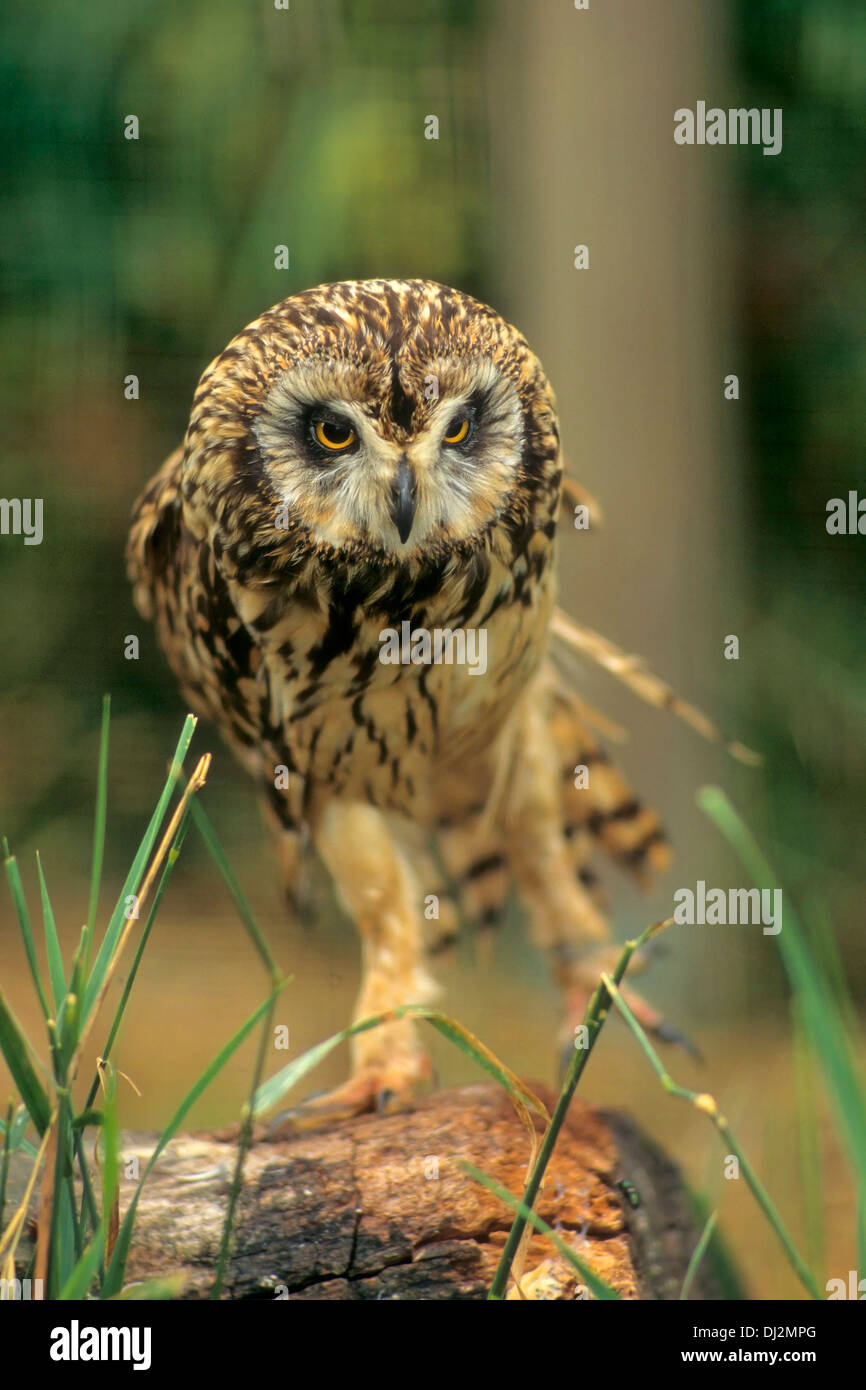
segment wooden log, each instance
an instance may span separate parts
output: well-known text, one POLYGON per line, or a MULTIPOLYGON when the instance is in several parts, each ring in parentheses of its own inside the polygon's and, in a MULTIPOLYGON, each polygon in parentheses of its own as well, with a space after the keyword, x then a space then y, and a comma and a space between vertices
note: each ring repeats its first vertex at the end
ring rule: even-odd
MULTIPOLYGON (((247 1157, 224 1296, 231 1298, 354 1299, 483 1299, 487 1295, 512 1217, 501 1202, 460 1169, 465 1159, 518 1196, 524 1188, 530 1139, 505 1092, 493 1084, 477 1084, 420 1097, 410 1109, 388 1116, 371 1115, 293 1136, 255 1142, 247 1157)), ((697 1237, 676 1167, 625 1118, 590 1109, 575 1101, 549 1165, 538 1213, 626 1299, 676 1299, 697 1237)), ((142 1195, 128 1272, 131 1281, 183 1270, 186 1299, 206 1297, 212 1281, 236 1154, 234 1143, 210 1133, 179 1136, 159 1159, 142 1195)), ((574 1271, 544 1237, 534 1235, 528 1249, 521 1289, 531 1299, 570 1300, 586 1296, 574 1271)), ((146 1159, 155 1144, 153 1134, 125 1134, 122 1157, 146 1159)), ((705 1262, 691 1297, 712 1298, 721 1295, 705 1262)), ((128 1180, 120 1193, 123 1212, 134 1187, 128 1180)), ((551 1107, 554 1097, 537 1084, 534 1091, 551 1107)))

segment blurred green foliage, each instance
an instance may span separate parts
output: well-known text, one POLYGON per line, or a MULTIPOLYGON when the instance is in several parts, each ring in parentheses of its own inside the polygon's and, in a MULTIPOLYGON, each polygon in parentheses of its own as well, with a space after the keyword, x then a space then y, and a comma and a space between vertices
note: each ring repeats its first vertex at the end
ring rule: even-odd
POLYGON ((235 332, 269 305, 295 291, 326 280, 374 275, 428 275, 481 293, 484 285, 485 114, 474 70, 485 28, 485 7, 476 0, 293 4, 290 12, 228 0, 175 4, 123 0, 84 8, 49 2, 38 18, 21 2, 7 7, 0 71, 5 92, 0 127, 7 194, 0 244, 3 269, 0 402, 6 426, 0 444, 3 495, 45 498, 45 539, 40 547, 0 546, 0 651, 0 819, 19 847, 47 821, 85 806, 101 694, 111 689, 119 719, 134 710, 150 718, 131 745, 132 773, 171 736, 181 703, 148 631, 139 663, 123 660, 123 636, 143 629, 124 584, 122 552, 130 504, 149 476, 183 436, 192 392, 205 365, 235 332), (432 111, 455 122, 456 139, 424 140, 423 117, 432 111), (140 401, 125 401, 122 380, 132 372, 140 378, 140 401), (290 270, 274 269, 276 244, 289 247, 290 270), (124 139, 125 117, 138 117, 139 139, 124 139))
POLYGON ((866 9, 847 0, 738 0, 733 26, 737 102, 784 109, 784 155, 738 162, 740 223, 737 240, 746 405, 750 436, 752 539, 742 554, 753 596, 756 623, 750 641, 761 643, 762 661, 755 697, 759 744, 767 751, 770 834, 785 853, 781 874, 805 900, 828 899, 858 978, 866 979, 866 958, 860 926, 866 865, 866 652, 862 636, 866 606, 866 537, 827 534, 827 502, 856 490, 866 498, 863 458, 866 417, 866 9))

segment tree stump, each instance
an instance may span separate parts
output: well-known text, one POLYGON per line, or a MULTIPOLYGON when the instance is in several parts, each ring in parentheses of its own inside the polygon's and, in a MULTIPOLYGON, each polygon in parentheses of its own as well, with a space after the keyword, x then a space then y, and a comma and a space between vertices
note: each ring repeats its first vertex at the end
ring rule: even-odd
MULTIPOLYGON (((356 1299, 482 1299, 486 1296, 513 1217, 504 1204, 459 1167, 464 1159, 518 1196, 527 1178, 529 1139, 505 1091, 493 1084, 477 1084, 425 1096, 399 1114, 366 1116, 286 1138, 257 1140, 247 1154, 224 1293, 227 1298, 356 1299)), ((538 1207, 539 1215, 626 1299, 676 1299, 698 1237, 677 1168, 626 1119, 574 1102, 553 1154, 538 1207)), ((160 1158, 142 1194, 128 1270, 129 1281, 184 1271, 184 1298, 205 1298, 212 1284, 236 1154, 235 1146, 216 1133, 179 1135, 160 1158)), ((586 1297, 575 1271, 544 1236, 531 1237, 520 1287, 527 1299, 568 1300, 586 1297)), ((122 1156, 146 1159, 155 1145, 154 1135, 126 1133, 122 1156)), ((706 1260, 690 1294, 695 1299, 721 1296, 706 1260)), ((121 1213, 128 1203, 134 1184, 127 1180, 121 1188, 121 1213)), ((555 1097, 536 1084, 535 1092, 551 1109, 555 1097)))

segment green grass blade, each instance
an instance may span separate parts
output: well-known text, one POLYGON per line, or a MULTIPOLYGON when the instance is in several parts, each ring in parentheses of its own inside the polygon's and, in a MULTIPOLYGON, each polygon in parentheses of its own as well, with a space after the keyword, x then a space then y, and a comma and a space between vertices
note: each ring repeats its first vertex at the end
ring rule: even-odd
POLYGON ((204 843, 224 882, 235 904, 242 922, 255 948, 274 982, 279 978, 279 971, 273 956, 249 906, 238 881, 228 861, 214 829, 204 809, 197 798, 193 798, 191 805, 191 814, 204 843))
POLYGON ((240 1199, 244 1163, 252 1139, 253 1125, 252 1102, 261 1080, 268 1048, 271 1040, 274 1014, 278 996, 273 993, 269 1008, 262 1022, 249 1099, 243 1108, 241 1134, 237 1149, 235 1169, 231 1186, 216 1267, 215 1278, 210 1294, 211 1301, 220 1300, 228 1260, 235 1213, 240 1199))
MULTIPOLYGON (((100 1053, 104 1060, 109 1060, 142 958, 168 881, 178 858, 189 821, 188 812, 178 827, 175 839, 169 852, 143 929, 138 940, 133 960, 125 979, 120 999, 111 1024, 105 1044, 100 1053)), ((93 1104, 99 1084, 98 1073, 93 1079, 84 1108, 89 1108, 93 1104)))
POLYGON ((68 1176, 64 1186, 64 1194, 65 1202, 62 1214, 64 1225, 64 1239, 68 1249, 72 1250, 72 1259, 77 1260, 83 1254, 84 1243, 80 1238, 81 1229, 77 1211, 76 1194, 72 1179, 71 1160, 68 1169, 68 1176))
POLYGON ((104 981, 126 919, 127 899, 135 894, 140 886, 151 854, 182 770, 182 764, 188 750, 197 722, 193 715, 188 715, 175 751, 165 785, 130 869, 90 972, 84 996, 83 1019, 87 1020, 104 981))
POLYGON ((158 1276, 148 1280, 131 1284, 112 1297, 112 1301, 151 1301, 180 1299, 188 1281, 188 1277, 183 1271, 165 1276, 158 1276))
POLYGON ((42 906, 44 935, 48 965, 53 997, 54 1014, 56 1018, 67 989, 61 950, 57 933, 55 919, 48 892, 39 852, 37 850, 36 857, 42 906))
POLYGON ((103 699, 94 825, 90 888, 87 922, 87 948, 84 967, 85 975, 89 968, 89 953, 95 930, 104 855, 106 824, 110 712, 111 696, 106 694, 103 699))
POLYGON ((72 960, 72 968, 70 972, 70 986, 57 1016, 57 1025, 63 1047, 65 1061, 69 1062, 78 1042, 78 1031, 81 1026, 81 999, 83 983, 85 976, 85 956, 88 949, 88 923, 84 922, 72 960))
POLYGON ((681 1301, 687 1301, 699 1267, 710 1244, 717 1222, 717 1212, 713 1211, 708 1218, 703 1228, 700 1238, 690 1259, 679 1296, 681 1301))
MULTIPOLYGON (((101 1297, 108 1298, 119 1293, 128 1256, 137 1206, 147 1178, 167 1145, 180 1127, 188 1112, 260 1020, 272 1006, 274 1000, 270 995, 246 1020, 205 1069, 186 1096, 163 1132, 145 1167, 127 1211, 121 1223, 117 1241, 104 1281, 101 1297)), ((285 980, 276 988, 274 993, 280 993, 289 981, 285 980)))
MULTIPOLYGON (((719 1301, 743 1302, 748 1301, 748 1293, 742 1281, 739 1268, 723 1235, 717 1226, 714 1231, 708 1252, 714 1278, 719 1287, 719 1301)), ((691 1189, 687 1189, 688 1208, 696 1227, 702 1229, 710 1214, 711 1210, 706 1200, 691 1189)))
POLYGON ((79 996, 73 993, 68 993, 63 1001, 58 1019, 58 1030, 60 1041, 58 1084, 63 1084, 69 1064, 79 1040, 80 1019, 79 996))
POLYGON ((33 1124, 40 1136, 44 1134, 49 1122, 51 1112, 48 1096, 31 1063, 31 1052, 24 1033, 8 1006, 0 990, 0 1050, 33 1124))
MULTIPOLYGON (((866 1097, 843 1022, 843 1015, 809 947, 805 933, 787 893, 783 891, 783 914, 782 929, 775 938, 792 990, 801 1007, 804 1027, 824 1073, 828 1092, 859 1188, 866 1188, 866 1097)), ((732 846, 756 884, 761 888, 777 888, 778 882, 756 841, 723 792, 719 788, 707 787, 699 793, 698 802, 732 846)))
POLYGON ((286 1094, 325 1059, 336 1047, 356 1034, 383 1022, 387 1016, 383 1014, 360 1022, 344 1029, 318 1044, 282 1068, 259 1087, 255 1093, 253 1101, 253 1116, 258 1117, 275 1107, 286 1094))
POLYGON ((84 1149, 83 1140, 84 1136, 82 1131, 73 1127, 73 1141, 83 1197, 83 1202, 81 1214, 81 1227, 83 1240, 86 1240, 85 1229, 85 1222, 89 1225, 91 1235, 97 1230, 100 1222, 100 1217, 98 1212, 90 1173, 90 1169, 84 1149))
POLYGON ((69 1201, 71 1186, 71 1165, 69 1159, 71 1148, 71 1109, 68 1094, 60 1092, 58 1102, 56 1142, 47 1285, 46 1293, 49 1300, 55 1300, 75 1265, 77 1256, 74 1240, 74 1220, 70 1218, 69 1201))
POLYGON ((506 1189, 465 1160, 459 1160, 460 1168, 501 1200, 526 1223, 549 1238, 559 1253, 577 1272, 588 1289, 597 1299, 605 1301, 613 1300, 620 1301, 620 1295, 609 1285, 541 1218, 520 1199, 515 1197, 506 1189))
POLYGON ((34 940, 22 882, 15 857, 7 853, 4 861, 4 865, 12 896, 28 963, 43 1013, 46 1020, 53 1015, 45 993, 37 959, 34 940))
POLYGON ((75 1115, 72 1124, 74 1130, 84 1130, 88 1128, 99 1128, 103 1126, 105 1117, 103 1111, 92 1107, 87 1108, 75 1115))
POLYGON ((799 1254, 773 1202, 720 1111, 714 1098, 707 1093, 693 1091, 673 1081, 644 1030, 623 998, 617 986, 607 976, 602 975, 614 1004, 636 1039, 665 1091, 675 1098, 683 1100, 710 1119, 730 1154, 737 1159, 740 1171, 768 1222, 776 1234, 792 1268, 813 1299, 820 1299, 817 1282, 811 1270, 799 1254))
MULTIPOLYGON (((116 1075, 113 1068, 105 1067, 106 1085, 103 1109, 103 1117, 101 1141, 102 1161, 102 1218, 106 1233, 111 1231, 112 1213, 115 1209, 119 1190, 120 1154, 120 1139, 116 1095, 116 1075)), ((106 1262, 109 1254, 106 1248, 106 1262)))
MULTIPOLYGON (((29 1113, 24 1105, 20 1105, 15 1113, 9 1132, 9 1154, 16 1152, 19 1148, 30 1157, 37 1158, 37 1149, 28 1141, 23 1138, 30 1121, 29 1113)), ((0 1130, 5 1134, 7 1130, 7 1124, 0 1119, 0 1130)))
POLYGON ((549 1117, 546 1108, 515 1074, 508 1068, 471 1032, 452 1018, 438 1011, 423 1005, 405 1005, 394 1011, 397 1017, 407 1014, 423 1019, 428 1022, 444 1037, 502 1085, 512 1097, 520 1099, 547 1121, 549 1117))
POLYGON ((5 1229, 4 1219, 8 1173, 12 1150, 11 1136, 14 1120, 14 1102, 10 1099, 7 1106, 6 1120, 0 1122, 0 1135, 2 1135, 2 1151, 0 1151, 0 1233, 5 1229))
POLYGON ((805 924, 810 927, 809 939, 818 957, 830 990, 838 1005, 846 1033, 855 1038, 860 1024, 831 921, 825 905, 815 894, 809 894, 805 900, 803 916, 805 924))
POLYGON ((823 1285, 826 1274, 824 1239, 824 1200, 820 1138, 821 1120, 815 1083, 814 1058, 809 1046, 800 1000, 791 998, 793 1042, 794 1083, 804 1230, 808 1259, 819 1283, 823 1285))
MULTIPOLYGON (((610 995, 601 979, 588 1004, 584 1020, 588 1045, 575 1050, 566 1073, 554 1112, 523 1193, 523 1203, 527 1211, 532 1210, 557 1139, 583 1072, 608 1015, 610 995)), ((524 1215, 517 1213, 496 1270, 489 1297, 494 1301, 504 1299, 512 1264, 517 1254, 526 1224, 524 1215)), ((665 923, 652 923, 637 939, 626 943, 615 968, 613 978, 617 985, 624 977, 634 952, 664 927, 665 923)))
POLYGON ((426 1021, 504 1086, 510 1095, 519 1099, 547 1119, 547 1112, 537 1097, 472 1034, 451 1018, 423 1005, 405 1005, 381 1014, 356 1022, 313 1047, 269 1078, 256 1092, 253 1101, 253 1114, 257 1117, 271 1109, 338 1046, 357 1034, 408 1014, 426 1021))
POLYGON ((85 1299, 92 1285, 99 1266, 104 1238, 103 1227, 101 1223, 96 1233, 62 1286, 58 1295, 60 1301, 81 1301, 85 1299))

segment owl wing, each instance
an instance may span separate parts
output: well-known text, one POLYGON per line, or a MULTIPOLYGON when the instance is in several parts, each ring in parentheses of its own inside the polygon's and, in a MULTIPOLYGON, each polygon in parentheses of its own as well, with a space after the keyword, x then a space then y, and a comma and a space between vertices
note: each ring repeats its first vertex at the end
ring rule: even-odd
MULTIPOLYGON (((281 725, 274 715, 268 672, 259 649, 235 607, 212 550, 192 533, 184 518, 181 485, 182 449, 175 450, 135 503, 126 556, 135 604, 142 616, 155 622, 161 646, 192 710, 214 722, 240 762, 262 785, 272 827, 291 836, 299 835, 304 788, 284 741, 281 725), (275 773, 281 766, 292 772, 287 789, 276 788, 275 773)), ((287 878, 297 859, 296 846, 283 844, 280 850, 287 878)))

